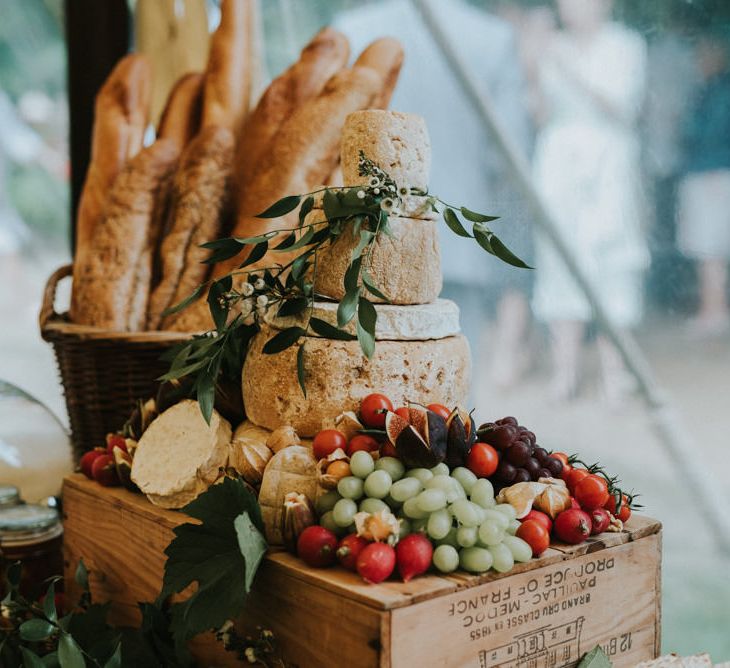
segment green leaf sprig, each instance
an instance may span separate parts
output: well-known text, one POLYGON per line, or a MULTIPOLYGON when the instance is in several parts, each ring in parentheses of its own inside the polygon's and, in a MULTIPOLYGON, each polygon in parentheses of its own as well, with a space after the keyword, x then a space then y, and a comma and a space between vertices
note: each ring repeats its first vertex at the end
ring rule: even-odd
POLYGON ((425 191, 397 184, 388 174, 361 151, 359 158, 359 175, 367 180, 365 185, 350 187, 328 187, 301 195, 289 195, 277 201, 256 217, 269 219, 282 217, 298 210, 298 225, 245 238, 229 237, 201 245, 211 252, 205 263, 217 264, 247 252, 244 260, 229 275, 203 283, 185 300, 166 311, 164 315, 179 312, 208 291, 207 301, 215 329, 177 347, 172 353, 170 371, 161 379, 168 380, 194 375, 193 391, 208 422, 212 411, 219 373, 240 374, 247 347, 253 335, 260 331, 265 314, 273 309, 278 317, 298 316, 303 322, 277 332, 263 346, 264 354, 276 354, 298 345, 296 360, 298 382, 306 397, 306 341, 311 333, 337 340, 357 340, 364 355, 370 359, 374 353, 377 312, 372 300, 390 301, 372 278, 372 252, 381 235, 392 235, 388 217, 399 215, 407 196, 423 197, 432 211, 440 213, 449 229, 460 237, 472 238, 487 252, 515 267, 530 268, 511 252, 487 225, 498 218, 451 205, 425 191), (356 240, 344 278, 344 295, 338 305, 336 326, 314 316, 316 275, 319 254, 323 248, 336 242, 345 233, 356 240), (287 262, 250 269, 267 255, 295 252, 295 256, 287 262), (315 207, 315 196, 320 196, 324 220, 309 221, 308 215, 315 207), (356 335, 345 329, 354 319, 356 335), (472 223, 470 232, 459 216, 472 223))

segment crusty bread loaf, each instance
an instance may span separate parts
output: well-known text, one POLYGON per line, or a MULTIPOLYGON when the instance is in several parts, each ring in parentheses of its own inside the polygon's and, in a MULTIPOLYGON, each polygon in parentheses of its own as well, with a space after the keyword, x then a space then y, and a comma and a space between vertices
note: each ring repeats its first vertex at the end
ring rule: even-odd
POLYGON ((241 189, 252 180, 253 175, 257 172, 260 159, 266 152, 273 138, 285 120, 304 103, 318 95, 332 76, 346 65, 349 55, 349 45, 344 35, 328 27, 320 31, 302 51, 299 60, 273 81, 266 90, 244 125, 240 138, 235 159, 237 188, 241 189))
POLYGON ((383 82, 380 92, 373 101, 372 108, 387 109, 396 85, 404 59, 403 47, 399 41, 391 37, 385 37, 376 40, 363 50, 355 62, 356 66, 368 67, 379 73, 383 82))
POLYGON ((189 73, 182 76, 176 83, 171 91, 159 122, 157 133, 157 137, 172 139, 183 149, 199 130, 202 106, 202 93, 204 78, 203 73, 189 73))
POLYGON ((232 432, 231 425, 214 410, 209 425, 204 421, 198 402, 190 400, 184 400, 165 411, 152 422, 139 440, 132 465, 131 478, 143 493, 147 494, 151 502, 166 508, 178 508, 187 504, 219 478, 227 463, 232 432))
MULTIPOLYGON (((74 273, 76 282, 77 268, 86 264, 91 241, 99 226, 106 207, 110 189, 120 172, 131 157, 137 154, 142 147, 142 141, 148 118, 151 90, 151 70, 148 60, 144 56, 131 54, 120 60, 96 96, 90 161, 79 203, 76 226, 76 240, 74 273)), ((82 323, 78 296, 73 293, 70 313, 72 321, 82 323)))
MULTIPOLYGON (((379 234, 373 246, 368 263, 368 271, 375 284, 389 299, 392 304, 422 304, 434 301, 442 289, 442 280, 437 222, 432 220, 388 217, 392 235, 379 234)), ((351 261, 352 253, 359 239, 347 228, 333 244, 323 247, 318 255, 318 266, 315 281, 315 292, 338 301, 344 296, 344 275, 351 261)), ((308 215, 307 222, 312 222, 325 217, 322 211, 314 210, 308 215)), ((383 300, 368 294, 369 300, 377 302, 383 300)))
MULTIPOLYGON (((370 177, 359 175, 360 152, 384 169, 399 187, 428 189, 431 158, 431 146, 425 121, 421 116, 401 112, 378 110, 365 110, 352 113, 347 119, 343 130, 341 162, 345 186, 365 185, 370 177)), ((424 197, 405 195, 400 214, 414 218, 433 218, 434 214, 424 197)))
MULTIPOLYGON (((455 335, 460 332, 459 315, 459 308, 453 301, 438 299, 434 302, 407 306, 391 304, 376 304, 377 319, 375 333, 376 341, 388 340, 405 341, 436 339, 455 335)), ((270 309, 265 316, 265 322, 275 329, 283 329, 294 326, 305 327, 309 316, 309 310, 297 316, 276 316, 276 309, 270 309)), ((337 327, 337 316, 338 302, 316 301, 313 305, 311 315, 327 322, 337 327)), ((356 335, 356 324, 354 319, 342 329, 353 335, 356 335)))
MULTIPOLYGON (((116 180, 109 194, 109 200, 104 217, 93 238, 83 262, 76 261, 73 291, 77 300, 77 322, 118 331, 143 329, 144 322, 132 322, 130 318, 133 303, 138 296, 138 277, 141 262, 150 243, 150 236, 158 224, 153 220, 163 191, 177 164, 179 149, 175 142, 161 139, 142 151, 129 162, 116 180)), ((150 286, 144 286, 145 296, 150 286)))
POLYGON ((218 126, 229 128, 235 135, 239 132, 249 108, 253 67, 254 49, 253 30, 255 0, 222 0, 220 24, 211 38, 208 62, 206 70, 203 96, 202 127, 218 126))
POLYGON ((171 327, 174 321, 173 315, 163 320, 163 311, 187 297, 205 279, 208 268, 202 261, 209 254, 199 245, 218 237, 222 217, 228 205, 234 141, 232 132, 228 128, 211 126, 203 129, 184 151, 175 177, 168 230, 160 246, 161 281, 153 290, 149 305, 147 322, 150 329, 157 329, 162 323, 166 327, 171 327))
POLYGON ((296 345, 276 355, 263 354, 262 347, 276 331, 266 326, 253 339, 243 368, 242 385, 245 409, 248 419, 257 425, 271 429, 290 424, 303 438, 315 435, 327 421, 345 411, 357 411, 361 398, 374 391, 383 392, 396 406, 411 401, 426 404, 436 402, 451 406, 464 403, 469 389, 470 358, 468 343, 462 335, 433 340, 417 341, 379 341, 371 361, 364 358, 357 341, 341 341, 312 337, 305 337, 305 364, 307 396, 303 395, 297 380, 296 345))

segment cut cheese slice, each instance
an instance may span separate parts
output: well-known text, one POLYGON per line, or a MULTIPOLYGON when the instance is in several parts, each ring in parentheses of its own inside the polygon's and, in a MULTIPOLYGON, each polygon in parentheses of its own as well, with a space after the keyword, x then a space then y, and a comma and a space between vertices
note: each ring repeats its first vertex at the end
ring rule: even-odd
MULTIPOLYGON (((388 304, 379 304, 375 306, 377 313, 375 340, 411 341, 443 338, 460 333, 459 316, 459 307, 451 300, 439 299, 431 303, 408 306, 388 304)), ((266 314, 266 322, 276 329, 284 329, 294 326, 306 326, 309 314, 308 310, 296 316, 278 317, 273 309, 266 314)), ((325 321, 337 327, 337 313, 338 303, 319 301, 314 303, 312 316, 325 321)), ((343 328, 352 335, 356 335, 356 325, 354 319, 343 328)))
POLYGON ((229 422, 214 410, 209 425, 204 421, 198 402, 190 400, 184 400, 168 409, 155 419, 143 434, 135 451, 130 477, 154 504, 170 508, 178 508, 187 504, 219 478, 227 463, 232 431, 229 422))

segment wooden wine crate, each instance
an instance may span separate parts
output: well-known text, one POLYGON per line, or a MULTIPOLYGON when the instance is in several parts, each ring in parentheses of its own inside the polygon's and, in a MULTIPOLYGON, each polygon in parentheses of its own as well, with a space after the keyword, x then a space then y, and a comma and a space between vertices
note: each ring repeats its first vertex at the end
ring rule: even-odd
MULTIPOLYGON (((661 523, 634 515, 623 533, 602 535, 578 546, 553 546, 540 559, 516 566, 509 574, 424 576, 407 583, 390 582, 375 586, 363 583, 357 576, 339 568, 312 570, 286 552, 271 552, 264 560, 240 625, 248 631, 260 624, 274 631, 287 662, 301 668, 335 666, 423 667, 446 666, 485 668, 558 668, 574 665, 581 656, 600 643, 617 668, 657 656, 660 648, 661 523)), ((155 508, 145 498, 122 489, 103 488, 78 474, 64 480, 65 565, 68 582, 81 556, 91 571, 91 590, 96 601, 112 601, 112 621, 122 624, 138 623, 137 601, 153 601, 160 589, 165 558, 163 551, 172 538, 172 528, 188 519, 184 514, 155 508)), ((196 641, 192 650, 202 666, 240 665, 207 634, 196 641)))

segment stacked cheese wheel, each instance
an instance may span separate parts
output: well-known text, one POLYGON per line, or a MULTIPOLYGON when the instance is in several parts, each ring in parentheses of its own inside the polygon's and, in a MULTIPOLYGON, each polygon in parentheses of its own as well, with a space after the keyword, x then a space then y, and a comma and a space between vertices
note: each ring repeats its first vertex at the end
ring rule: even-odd
MULTIPOLYGON (((469 389, 470 354, 466 339, 459 333, 458 311, 454 303, 438 299, 442 284, 436 224, 426 211, 424 197, 407 195, 404 199, 402 217, 390 217, 392 235, 378 235, 370 257, 368 269, 379 289, 389 297, 390 304, 377 304, 376 347, 371 360, 364 356, 357 341, 333 340, 313 335, 306 337, 306 397, 298 385, 295 347, 273 356, 263 353, 263 346, 277 330, 291 326, 291 320, 272 318, 252 342, 243 370, 243 398, 249 420, 270 430, 289 423, 303 438, 315 435, 330 416, 356 409, 362 398, 377 388, 399 403, 426 402, 436 389, 446 405, 461 405, 469 389)), ((410 114, 372 110, 350 114, 343 133, 341 162, 345 186, 361 186, 364 177, 358 173, 360 152, 391 175, 399 186, 426 191, 430 164, 430 146, 423 118, 410 114)), ((316 316, 334 323, 337 301, 343 297, 345 271, 349 265, 356 239, 345 231, 334 244, 321 250, 315 282, 316 293, 330 300, 315 303, 316 316)), ((321 218, 324 214, 316 209, 308 215, 321 218)))

